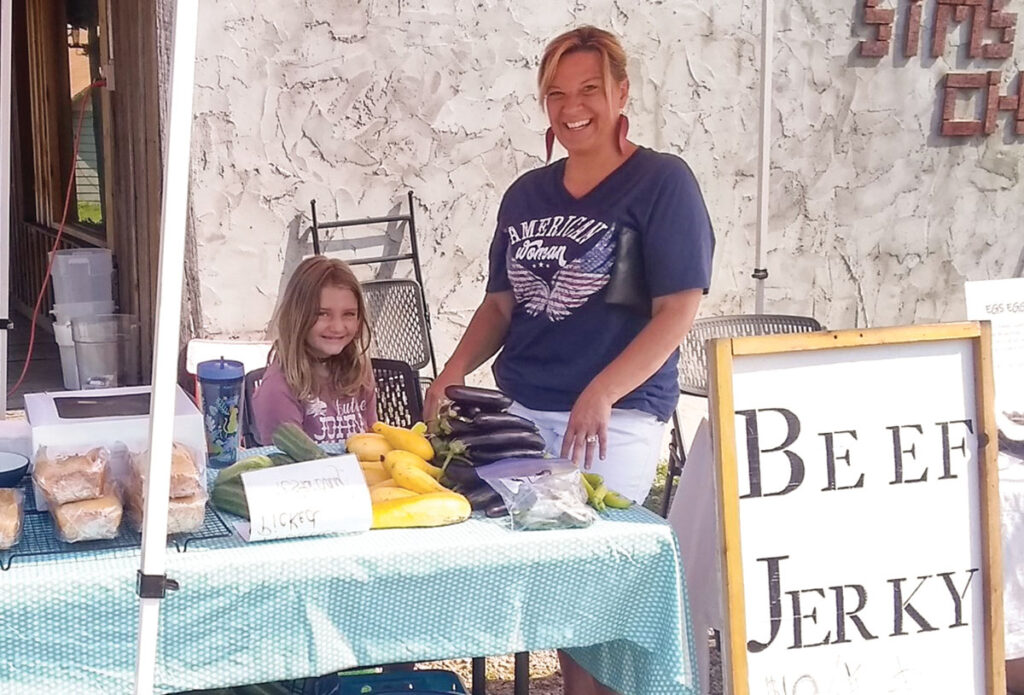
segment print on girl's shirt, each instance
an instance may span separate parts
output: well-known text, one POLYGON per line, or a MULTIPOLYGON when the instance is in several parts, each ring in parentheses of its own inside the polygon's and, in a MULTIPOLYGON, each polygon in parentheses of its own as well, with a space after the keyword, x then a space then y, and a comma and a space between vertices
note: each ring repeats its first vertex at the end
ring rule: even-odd
POLYGON ((509 227, 509 243, 506 253, 507 274, 516 300, 530 316, 534 317, 544 314, 552 322, 560 321, 571 314, 608 283, 616 249, 617 228, 583 218, 588 221, 586 234, 567 234, 556 225, 537 224, 537 220, 522 223, 522 231, 509 227), (593 244, 586 245, 598 231, 604 231, 593 244))
POLYGON ((307 406, 305 421, 319 426, 319 430, 311 432, 312 439, 317 442, 336 442, 367 430, 364 414, 367 406, 367 399, 348 399, 344 401, 335 398, 332 409, 323 399, 317 398, 310 401, 307 406))

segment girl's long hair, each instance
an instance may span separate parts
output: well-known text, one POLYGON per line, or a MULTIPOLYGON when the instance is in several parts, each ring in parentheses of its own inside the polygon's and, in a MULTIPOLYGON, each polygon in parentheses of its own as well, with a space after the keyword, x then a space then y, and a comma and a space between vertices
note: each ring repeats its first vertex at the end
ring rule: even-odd
POLYGON ((326 386, 332 394, 352 396, 362 387, 372 383, 372 372, 368 352, 371 338, 365 302, 360 284, 349 266, 341 260, 317 255, 302 261, 291 277, 271 322, 270 332, 273 342, 270 359, 278 361, 288 385, 300 401, 307 401, 319 396, 326 386), (328 384, 319 383, 315 373, 315 366, 321 360, 311 353, 306 341, 310 330, 318 319, 322 287, 336 287, 350 290, 357 300, 359 325, 356 335, 343 351, 322 361, 328 370, 328 384))

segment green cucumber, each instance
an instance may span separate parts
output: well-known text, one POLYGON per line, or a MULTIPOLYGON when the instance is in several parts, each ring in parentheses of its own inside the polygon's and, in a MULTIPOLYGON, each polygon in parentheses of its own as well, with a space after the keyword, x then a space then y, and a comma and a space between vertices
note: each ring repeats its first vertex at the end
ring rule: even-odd
POLYGON ((268 468, 274 466, 275 464, 271 457, 263 455, 255 455, 239 461, 221 470, 215 480, 215 485, 219 485, 238 477, 242 474, 246 472, 268 468))
POLYGON ((301 462, 327 458, 327 454, 295 423, 283 423, 277 427, 273 434, 272 439, 274 445, 285 454, 297 462, 301 462))
POLYGON ((249 515, 248 507, 241 478, 235 477, 227 482, 216 484, 211 495, 211 501, 217 509, 248 519, 249 515))

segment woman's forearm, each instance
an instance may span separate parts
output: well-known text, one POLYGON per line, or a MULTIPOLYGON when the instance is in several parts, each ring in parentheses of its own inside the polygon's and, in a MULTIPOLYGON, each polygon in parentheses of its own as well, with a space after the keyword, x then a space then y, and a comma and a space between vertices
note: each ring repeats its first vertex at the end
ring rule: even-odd
POLYGON ((684 339, 694 320, 703 293, 699 288, 656 298, 653 302, 652 319, 618 356, 594 378, 588 387, 606 395, 610 403, 615 403, 638 387, 659 369, 684 339))
POLYGON ((509 326, 514 300, 511 290, 503 292, 488 293, 476 311, 456 349, 444 367, 446 371, 451 370, 461 376, 469 374, 493 356, 502 347, 509 326))

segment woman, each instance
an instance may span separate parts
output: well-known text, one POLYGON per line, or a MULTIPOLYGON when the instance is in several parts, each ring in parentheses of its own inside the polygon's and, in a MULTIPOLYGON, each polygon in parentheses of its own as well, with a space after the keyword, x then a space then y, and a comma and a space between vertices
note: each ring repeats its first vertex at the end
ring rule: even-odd
MULTIPOLYGON (((448 363, 427 391, 426 413, 434 414, 449 384, 462 384, 466 376, 501 349, 493 368, 498 387, 514 399, 513 411, 537 422, 551 450, 603 475, 610 487, 638 502, 645 500, 656 471, 665 425, 678 400, 677 350, 693 320, 703 293, 709 286, 714 238, 706 208, 694 175, 680 158, 638 146, 627 139, 628 122, 622 113, 629 91, 625 54, 616 37, 605 31, 585 25, 553 39, 544 52, 538 75, 539 90, 550 124, 547 134, 548 152, 556 138, 569 156, 520 177, 503 196, 491 249, 487 293, 448 363)), ((562 657, 567 692, 606 692, 592 682, 577 686, 590 676, 562 657)))

